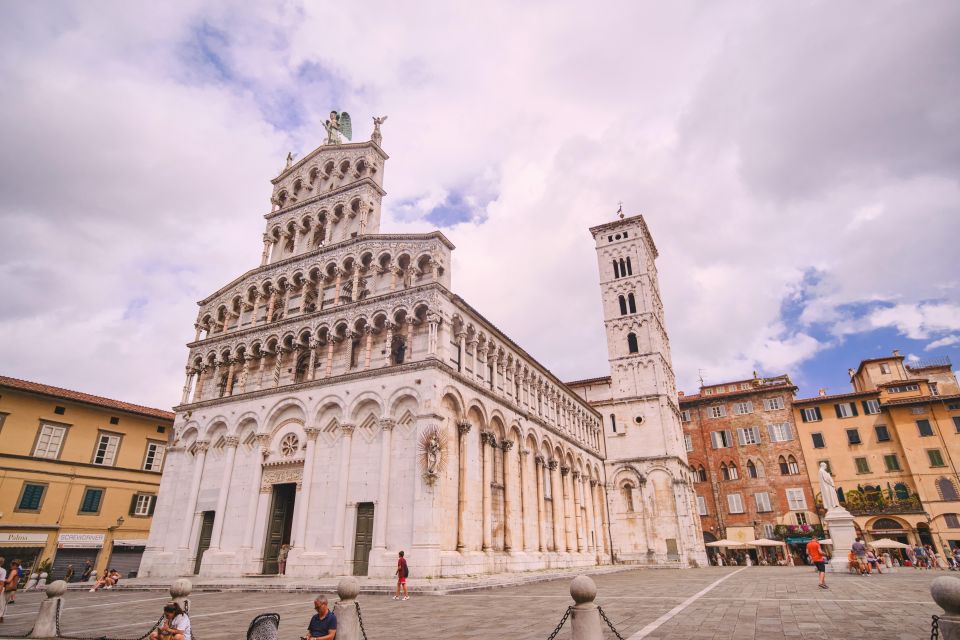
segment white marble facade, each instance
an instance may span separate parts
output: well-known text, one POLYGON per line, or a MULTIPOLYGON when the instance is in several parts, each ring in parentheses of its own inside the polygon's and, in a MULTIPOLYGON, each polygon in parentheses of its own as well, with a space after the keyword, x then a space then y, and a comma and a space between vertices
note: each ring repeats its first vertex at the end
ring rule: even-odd
POLYGON ((175 423, 176 439, 169 451, 149 540, 140 569, 142 576, 258 574, 275 570, 275 543, 289 542, 288 576, 393 575, 398 550, 406 551, 413 577, 449 576, 609 563, 613 556, 607 507, 606 453, 600 414, 450 290, 450 243, 441 233, 391 235, 378 233, 385 155, 377 141, 321 146, 275 178, 261 264, 202 301, 175 423))

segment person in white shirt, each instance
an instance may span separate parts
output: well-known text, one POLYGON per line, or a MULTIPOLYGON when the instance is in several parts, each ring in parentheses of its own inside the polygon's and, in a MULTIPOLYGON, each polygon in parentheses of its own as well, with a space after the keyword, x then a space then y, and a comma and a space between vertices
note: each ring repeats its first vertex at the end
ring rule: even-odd
POLYGON ((0 557, 0 624, 4 621, 5 610, 6 606, 6 599, 3 594, 7 575, 7 571, 4 567, 6 558, 0 557))
POLYGON ((152 632, 149 636, 150 640, 191 640, 191 624, 188 616, 180 607, 177 603, 172 602, 164 606, 163 610, 164 614, 163 618, 158 629, 152 632))

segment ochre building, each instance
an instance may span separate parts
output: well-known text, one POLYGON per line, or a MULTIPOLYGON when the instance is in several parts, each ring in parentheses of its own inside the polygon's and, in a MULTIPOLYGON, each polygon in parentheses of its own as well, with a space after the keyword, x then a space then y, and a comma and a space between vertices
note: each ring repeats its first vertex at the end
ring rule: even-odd
POLYGON ((138 569, 150 527, 168 441, 172 433, 173 413, 28 381, 0 376, 0 554, 8 561, 19 558, 29 567, 45 560, 53 560, 52 578, 63 578, 68 564, 73 564, 78 579, 85 560, 92 560, 99 574, 110 565, 127 577, 138 569))
POLYGON ((896 350, 892 356, 863 360, 856 370, 849 370, 852 392, 794 400, 793 408, 809 476, 816 481, 820 462, 826 462, 833 475, 840 503, 855 516, 857 529, 868 540, 884 537, 912 544, 930 544, 941 550, 960 545, 960 479, 957 466, 960 462, 960 390, 948 359, 908 363, 896 350))

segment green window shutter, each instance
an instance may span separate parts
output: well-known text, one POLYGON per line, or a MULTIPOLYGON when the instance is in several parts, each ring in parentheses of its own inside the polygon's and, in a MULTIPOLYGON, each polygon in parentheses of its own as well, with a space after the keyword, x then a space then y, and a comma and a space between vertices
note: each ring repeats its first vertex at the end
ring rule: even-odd
POLYGON ((148 511, 148 515, 151 516, 154 514, 155 509, 157 500, 157 496, 151 496, 150 501, 149 509, 148 511))
POLYGON ((838 418, 842 418, 843 416, 839 404, 834 404, 835 411, 837 419, 838 418))
POLYGON ((822 415, 819 407, 814 407, 814 411, 818 420, 822 420, 822 415))
POLYGON ((850 402, 849 405, 852 411, 853 416, 859 416, 856 402, 850 402))
POLYGON ((132 498, 131 496, 131 501, 129 511, 129 515, 134 515, 135 513, 138 495, 139 494, 133 494, 132 498))

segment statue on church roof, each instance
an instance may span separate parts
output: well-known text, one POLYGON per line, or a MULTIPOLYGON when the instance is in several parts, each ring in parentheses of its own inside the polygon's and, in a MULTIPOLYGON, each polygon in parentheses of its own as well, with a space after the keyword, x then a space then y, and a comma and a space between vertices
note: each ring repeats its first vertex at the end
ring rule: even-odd
POLYGON ((327 134, 326 144, 342 144, 342 138, 346 138, 348 141, 352 139, 352 127, 350 115, 346 112, 338 112, 333 109, 330 113, 330 117, 324 124, 327 134))
POLYGON ((382 136, 380 128, 380 125, 386 121, 388 117, 387 115, 380 117, 373 116, 374 130, 371 136, 371 141, 378 145, 380 145, 382 141, 382 136))

